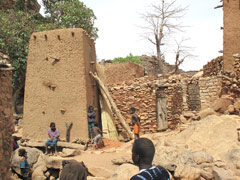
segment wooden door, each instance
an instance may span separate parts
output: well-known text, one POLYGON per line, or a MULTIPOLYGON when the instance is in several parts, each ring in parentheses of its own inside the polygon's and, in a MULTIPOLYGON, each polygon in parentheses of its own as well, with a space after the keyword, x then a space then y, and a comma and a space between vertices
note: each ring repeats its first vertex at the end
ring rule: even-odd
POLYGON ((166 130, 168 128, 167 111, 167 106, 166 108, 167 102, 167 96, 162 95, 158 95, 157 98, 156 106, 157 112, 157 130, 160 131, 166 130))

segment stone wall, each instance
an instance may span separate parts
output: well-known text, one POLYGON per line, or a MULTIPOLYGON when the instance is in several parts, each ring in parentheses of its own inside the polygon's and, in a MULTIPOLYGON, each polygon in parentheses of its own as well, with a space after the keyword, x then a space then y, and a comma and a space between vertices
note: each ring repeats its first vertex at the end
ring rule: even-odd
POLYGON ((222 79, 223 78, 214 76, 215 77, 200 77, 198 80, 200 90, 200 94, 201 108, 203 108, 203 109, 211 106, 214 101, 221 95, 222 83, 222 79))
POLYGON ((203 77, 216 76, 222 73, 223 69, 223 56, 220 56, 216 58, 207 63, 207 64, 203 66, 203 77))
MULTIPOLYGON (((164 92, 167 97, 167 116, 168 124, 169 128, 175 128, 179 121, 180 115, 182 112, 182 88, 180 82, 173 81, 169 79, 161 80, 151 77, 146 76, 141 78, 137 78, 133 80, 120 83, 109 86, 109 92, 111 93, 114 100, 117 106, 121 112, 129 126, 131 127, 131 116, 129 113, 129 108, 134 106, 137 110, 137 114, 141 117, 140 125, 141 123, 141 133, 151 133, 157 131, 156 104, 156 98, 160 87, 165 86, 164 92)), ((117 128, 118 132, 122 132, 123 128, 117 118, 115 116, 115 121, 117 128)))
POLYGON ((234 59, 233 54, 239 53, 240 51, 240 32, 239 34, 240 28, 240 1, 236 0, 225 0, 223 1, 224 19, 224 42, 223 46, 224 58, 224 71, 226 72, 230 72, 234 70, 233 63, 234 63, 234 59))
POLYGON ((9 176, 11 152, 12 152, 12 134, 14 130, 13 125, 13 114, 11 102, 12 92, 12 85, 11 81, 12 77, 12 73, 11 70, 7 70, 10 68, 1 68, 0 66, 0 179, 3 180, 7 180, 10 178, 9 176))
POLYGON ((44 141, 48 138, 47 131, 48 131, 50 122, 55 122, 57 127, 60 132, 60 139, 65 139, 66 135, 66 128, 65 123, 73 122, 73 126, 71 130, 71 141, 77 138, 85 140, 89 137, 88 136, 87 107, 92 104, 96 109, 96 120, 98 120, 98 110, 97 112, 98 102, 96 88, 96 82, 89 76, 89 71, 95 72, 96 59, 94 41, 81 29, 75 28, 73 29, 62 29, 50 31, 46 31, 35 33, 31 36, 27 66, 24 103, 23 126, 23 138, 44 141))

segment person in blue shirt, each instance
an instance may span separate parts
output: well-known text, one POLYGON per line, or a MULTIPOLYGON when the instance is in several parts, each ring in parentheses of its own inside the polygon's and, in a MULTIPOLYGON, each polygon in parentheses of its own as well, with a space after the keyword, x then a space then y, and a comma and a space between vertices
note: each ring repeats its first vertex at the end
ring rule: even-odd
POLYGON ((151 140, 150 140, 146 138, 140 138, 135 140, 133 145, 132 152, 132 159, 135 165, 137 165, 139 168, 139 173, 133 176, 130 180, 170 180, 170 177, 167 171, 163 167, 159 166, 153 166, 152 163, 155 152, 155 148, 154 145, 151 140))
POLYGON ((95 117, 94 107, 93 106, 89 106, 88 109, 88 125, 90 137, 92 140, 93 136, 93 132, 92 128, 94 127, 95 117))
POLYGON ((26 150, 22 148, 23 149, 19 149, 18 154, 19 152, 20 160, 20 164, 21 176, 22 176, 24 180, 31 180, 31 169, 27 160, 28 156, 27 158, 27 152, 26 150))

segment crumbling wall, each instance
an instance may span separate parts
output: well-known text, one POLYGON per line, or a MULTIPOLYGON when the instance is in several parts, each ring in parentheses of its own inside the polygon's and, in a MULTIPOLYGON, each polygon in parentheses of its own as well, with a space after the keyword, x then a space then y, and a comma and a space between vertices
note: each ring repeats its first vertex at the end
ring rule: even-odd
MULTIPOLYGON (((133 80, 120 83, 109 86, 109 90, 117 106, 121 112, 129 126, 132 127, 131 122, 131 114, 129 114, 129 108, 134 106, 137 110, 137 114, 141 117, 140 125, 141 123, 141 133, 152 133, 157 131, 156 106, 156 97, 158 88, 164 84, 166 84, 166 89, 165 93, 167 97, 167 116, 169 127, 172 128, 176 127, 179 121, 180 115, 182 111, 182 88, 180 83, 166 79, 164 80, 158 80, 155 78, 146 76, 141 78, 137 78, 133 80)), ((122 132, 123 128, 117 118, 115 116, 115 121, 117 128, 118 132, 122 132)))
POLYGON ((203 77, 216 76, 222 73, 223 69, 223 56, 220 56, 216 58, 207 63, 207 64, 203 66, 203 77))
MULTIPOLYGON (((97 107, 96 83, 91 78, 88 71, 95 71, 96 56, 95 54, 94 41, 90 39, 86 33, 81 29, 73 28, 75 29, 62 29, 50 31, 46 31, 35 33, 31 36, 27 66, 26 82, 25 89, 24 105, 23 126, 23 138, 38 140, 43 140, 47 139, 47 132, 50 122, 55 122, 57 127, 60 132, 60 139, 65 139, 66 128, 65 123, 73 122, 73 126, 71 130, 71 140, 78 138, 85 140, 88 136, 87 107, 90 105, 97 107)), ((96 114, 98 114, 97 109, 95 109, 96 114)))
POLYGON ((124 81, 128 81, 132 79, 139 78, 144 76, 144 68, 141 66, 133 62, 127 62, 125 63, 106 63, 105 65, 99 64, 97 65, 98 73, 99 76, 104 83, 104 84, 108 85, 113 84, 124 81))
POLYGON ((240 2, 237 0, 225 0, 223 1, 224 19, 224 42, 223 47, 224 57, 223 55, 224 61, 224 71, 226 72, 230 72, 234 70, 233 63, 234 63, 234 59, 233 54, 239 53, 240 51, 240 32, 239 34, 240 28, 240 2))
POLYGON ((9 71, 8 68, 1 68, 0 66, 0 179, 2 180, 6 180, 10 179, 9 174, 10 176, 10 161, 12 149, 12 134, 14 129, 13 126, 13 114, 11 102, 12 92, 12 85, 11 81, 12 77, 12 73, 10 69, 9 71))

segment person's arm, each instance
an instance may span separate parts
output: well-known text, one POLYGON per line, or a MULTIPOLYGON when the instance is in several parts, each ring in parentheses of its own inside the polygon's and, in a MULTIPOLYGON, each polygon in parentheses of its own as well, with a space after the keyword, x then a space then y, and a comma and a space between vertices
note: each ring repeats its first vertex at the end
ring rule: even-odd
POLYGON ((56 138, 59 139, 60 134, 58 130, 59 129, 56 129, 57 133, 56 138))
POLYGON ((102 130, 101 132, 100 128, 98 128, 98 132, 101 134, 102 134, 102 130))

